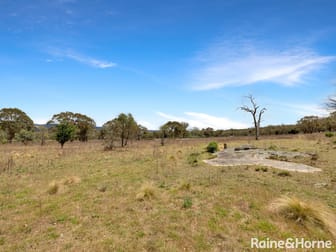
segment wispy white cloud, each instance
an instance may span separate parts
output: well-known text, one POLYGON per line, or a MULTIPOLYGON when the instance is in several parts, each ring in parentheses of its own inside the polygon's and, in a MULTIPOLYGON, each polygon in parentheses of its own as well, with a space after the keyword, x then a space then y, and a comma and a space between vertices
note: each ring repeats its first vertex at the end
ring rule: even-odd
POLYGON ((217 117, 210 115, 202 113, 192 112, 186 112, 185 111, 184 116, 175 116, 160 112, 157 112, 157 115, 168 120, 183 122, 187 122, 188 123, 190 128, 195 127, 200 128, 204 128, 211 127, 215 129, 229 129, 234 128, 236 129, 241 128, 245 128, 249 127, 249 126, 243 123, 238 122, 222 117, 217 117))
POLYGON ((71 50, 62 50, 53 48, 48 50, 48 53, 56 57, 65 58, 67 58, 78 62, 87 65, 97 68, 109 68, 117 66, 117 64, 113 62, 97 59, 84 55, 78 53, 71 50))
POLYGON ((301 117, 314 115, 317 116, 322 116, 320 117, 328 116, 329 112, 327 109, 328 108, 325 108, 316 104, 300 104, 286 103, 282 103, 281 106, 285 108, 290 109, 291 112, 296 114, 301 117))
POLYGON ((192 77, 192 85, 194 89, 203 90, 215 89, 227 86, 236 86, 249 85, 265 81, 276 83, 289 86, 304 82, 304 77, 326 64, 336 60, 336 56, 322 56, 310 49, 301 48, 287 49, 282 51, 269 49, 259 46, 261 48, 255 48, 253 42, 238 43, 234 45, 229 43, 217 43, 198 55, 196 59, 198 66, 194 69, 195 73, 192 77))
POLYGON ((156 128, 154 124, 153 126, 153 124, 149 122, 144 120, 140 120, 139 123, 141 125, 147 128, 148 129, 153 129, 157 128, 157 126, 156 128))

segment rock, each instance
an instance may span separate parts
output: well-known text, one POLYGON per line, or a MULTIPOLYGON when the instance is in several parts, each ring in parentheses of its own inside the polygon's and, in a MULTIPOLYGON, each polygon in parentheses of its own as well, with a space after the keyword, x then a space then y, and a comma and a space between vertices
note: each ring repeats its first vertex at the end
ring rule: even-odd
POLYGON ((328 183, 327 183, 321 182, 323 183, 315 183, 314 186, 316 188, 324 188, 328 186, 328 183))
POLYGON ((235 151, 247 150, 256 149, 258 148, 252 145, 242 145, 242 146, 234 148, 235 151))

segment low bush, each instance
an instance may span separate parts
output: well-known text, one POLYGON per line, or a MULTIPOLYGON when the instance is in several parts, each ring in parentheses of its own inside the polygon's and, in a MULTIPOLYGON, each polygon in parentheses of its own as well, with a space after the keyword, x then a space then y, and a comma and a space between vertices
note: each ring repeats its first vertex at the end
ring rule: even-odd
POLYGON ((207 152, 212 153, 214 153, 219 150, 217 142, 210 142, 206 148, 207 152))
POLYGON ((334 133, 330 132, 326 132, 325 135, 326 137, 330 137, 329 138, 334 136, 334 133))

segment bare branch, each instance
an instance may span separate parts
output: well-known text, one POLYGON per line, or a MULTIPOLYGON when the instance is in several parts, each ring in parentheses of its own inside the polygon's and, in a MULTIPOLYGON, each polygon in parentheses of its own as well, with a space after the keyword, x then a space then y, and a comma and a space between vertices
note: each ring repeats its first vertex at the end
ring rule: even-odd
POLYGON ((259 113, 257 116, 258 109, 259 111, 260 106, 258 106, 253 96, 251 95, 246 96, 249 100, 252 105, 252 107, 248 107, 247 105, 241 106, 240 109, 246 112, 248 112, 252 115, 255 128, 255 135, 257 141, 259 137, 259 134, 261 118, 263 114, 266 110, 266 108, 262 108, 259 112, 259 113), (256 117, 258 116, 258 118, 256 117))

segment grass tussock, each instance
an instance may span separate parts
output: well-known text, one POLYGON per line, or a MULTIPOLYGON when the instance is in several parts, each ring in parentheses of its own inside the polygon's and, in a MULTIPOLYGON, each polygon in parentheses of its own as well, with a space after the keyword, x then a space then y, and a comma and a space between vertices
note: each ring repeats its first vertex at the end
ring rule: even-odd
POLYGON ((59 183, 57 181, 53 181, 51 182, 50 182, 48 186, 47 193, 51 195, 56 194, 59 190, 59 183))
POLYGON ((156 198, 157 194, 157 188, 155 187, 153 182, 145 182, 141 187, 139 191, 136 196, 136 199, 141 201, 144 200, 148 200, 156 198))
POLYGON ((283 196, 274 201, 270 206, 270 210, 283 216, 287 219, 292 220, 298 223, 307 227, 310 226, 318 226, 328 231, 336 238, 336 217, 329 209, 322 205, 315 203, 306 202, 294 197, 283 196))
POLYGON ((64 185, 68 185, 77 184, 81 182, 81 179, 79 177, 75 176, 72 176, 65 178, 60 182, 64 185))

